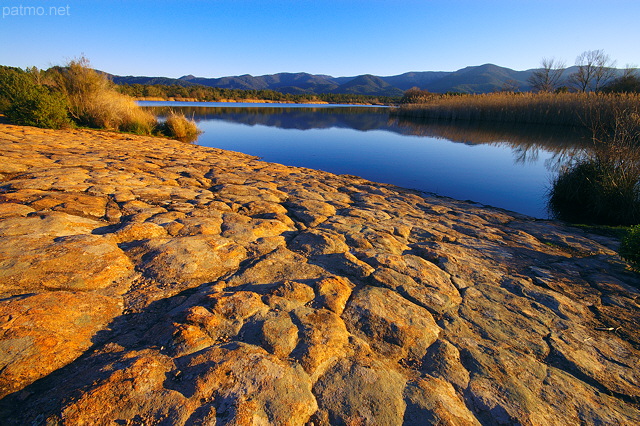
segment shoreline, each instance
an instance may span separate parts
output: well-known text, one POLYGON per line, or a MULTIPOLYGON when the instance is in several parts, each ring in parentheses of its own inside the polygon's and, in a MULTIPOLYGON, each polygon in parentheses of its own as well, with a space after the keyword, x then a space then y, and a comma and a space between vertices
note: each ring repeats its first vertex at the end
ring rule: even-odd
POLYGON ((159 97, 137 97, 133 99, 136 101, 171 102, 216 103, 256 103, 279 104, 310 105, 342 105, 365 106, 392 106, 392 105, 380 103, 376 104, 370 103, 332 103, 320 100, 304 102, 284 101, 279 101, 255 99, 224 99, 216 101, 201 101, 194 98, 176 98, 170 97, 167 99, 159 97))
POLYGON ((545 424, 640 422, 640 374, 634 366, 640 356, 640 278, 616 255, 617 240, 567 226, 469 202, 440 197, 349 176, 261 161, 253 156, 159 138, 81 129, 59 131, 0 124, 0 331, 0 368, 0 416, 12 425, 44 420, 66 424, 105 423, 133 418, 149 424, 198 422, 339 423, 359 418, 373 424, 411 424, 434 418, 447 423, 511 422, 545 424))

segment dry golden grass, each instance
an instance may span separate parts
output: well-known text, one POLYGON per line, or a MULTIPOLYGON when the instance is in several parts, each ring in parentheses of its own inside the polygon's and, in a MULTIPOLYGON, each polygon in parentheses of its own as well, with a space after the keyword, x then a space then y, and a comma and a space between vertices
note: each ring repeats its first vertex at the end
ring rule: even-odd
POLYGON ((186 142, 193 142, 201 132, 196 125, 195 121, 187 119, 184 114, 171 111, 163 124, 162 134, 186 142))
POLYGON ((496 122, 565 125, 571 126, 590 127, 595 120, 600 123, 613 121, 616 111, 640 111, 640 95, 636 94, 552 93, 493 93, 478 95, 445 95, 433 98, 426 103, 403 105, 393 112, 400 116, 435 119, 492 121, 496 122))
POLYGON ((96 127, 115 130, 130 132, 138 134, 151 134, 157 123, 155 117, 150 113, 139 107, 133 99, 115 92, 105 92, 95 97, 88 103, 86 111, 90 119, 91 124, 96 127))
POLYGON ((70 114, 79 124, 91 127, 130 132, 140 134, 151 134, 157 123, 154 116, 137 105, 134 99, 116 91, 112 82, 105 76, 91 69, 87 60, 82 58, 78 60, 70 61, 67 67, 59 69, 55 79, 57 88, 64 94, 69 104, 70 114))

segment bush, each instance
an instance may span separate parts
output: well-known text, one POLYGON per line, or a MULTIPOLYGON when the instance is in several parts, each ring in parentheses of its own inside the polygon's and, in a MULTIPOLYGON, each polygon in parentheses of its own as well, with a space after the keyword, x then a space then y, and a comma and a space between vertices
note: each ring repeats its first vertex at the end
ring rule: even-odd
POLYGON ((6 112, 7 118, 12 122, 19 125, 26 125, 47 128, 58 129, 70 126, 71 123, 67 115, 67 107, 65 102, 61 98, 57 97, 45 88, 37 87, 32 94, 14 102, 6 112))
POLYGON ((2 67, 0 71, 0 107, 10 121, 19 125, 26 125, 56 129, 69 126, 71 123, 67 114, 67 104, 64 97, 45 86, 37 84, 32 75, 19 69, 2 67))
POLYGON ((640 266, 640 225, 636 225, 631 227, 624 238, 622 239, 620 249, 620 253, 621 257, 638 267, 640 266))
POLYGON ((201 132, 196 125, 195 121, 187 119, 184 114, 171 111, 166 120, 160 127, 160 131, 165 135, 185 142, 191 142, 195 141, 201 132))
POLYGON ((640 223, 640 114, 636 108, 624 109, 615 106, 605 113, 597 110, 593 110, 591 126, 593 147, 583 159, 564 169, 556 179, 550 192, 549 207, 556 217, 572 222, 605 225, 634 225, 640 223))
POLYGON ((580 223, 606 225, 628 225, 640 223, 640 193, 638 185, 638 174, 632 175, 610 163, 594 158, 573 165, 560 174, 553 183, 550 193, 549 206, 552 213, 559 219, 574 223, 580 223))
POLYGON ((80 122, 85 125, 92 127, 128 132, 145 135, 151 134, 157 123, 155 118, 152 114, 138 106, 133 99, 112 91, 96 93, 89 103, 84 111, 83 118, 80 122))

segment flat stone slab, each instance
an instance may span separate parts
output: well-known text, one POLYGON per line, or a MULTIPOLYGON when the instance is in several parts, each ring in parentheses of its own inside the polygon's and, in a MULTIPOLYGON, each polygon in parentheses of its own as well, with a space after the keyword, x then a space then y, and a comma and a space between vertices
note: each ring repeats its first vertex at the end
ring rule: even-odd
POLYGON ((551 221, 543 221, 498 209, 407 190, 354 177, 263 162, 251 156, 164 139, 85 130, 56 131, 0 124, 0 416, 3 424, 385 424, 640 424, 640 279, 615 253, 620 242, 551 221))

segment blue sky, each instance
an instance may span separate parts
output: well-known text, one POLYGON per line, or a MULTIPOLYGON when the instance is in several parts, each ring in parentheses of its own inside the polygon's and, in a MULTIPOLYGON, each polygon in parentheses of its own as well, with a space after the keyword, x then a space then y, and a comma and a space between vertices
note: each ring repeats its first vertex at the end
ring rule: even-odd
POLYGON ((411 71, 453 71, 467 66, 491 63, 519 70, 538 67, 542 57, 557 57, 572 66, 577 55, 586 50, 603 49, 621 68, 628 64, 640 65, 640 0, 634 0, 548 0, 475 0, 369 0, 365 1, 281 0, 102 1, 46 0, 0 0, 0 64, 23 67, 34 65, 43 69, 85 54, 95 68, 119 75, 149 75, 177 77, 187 74, 210 77, 245 74, 259 75, 281 72, 306 72, 344 77, 363 74, 393 75, 411 71), (29 15, 26 7, 34 7, 39 16, 29 15))

